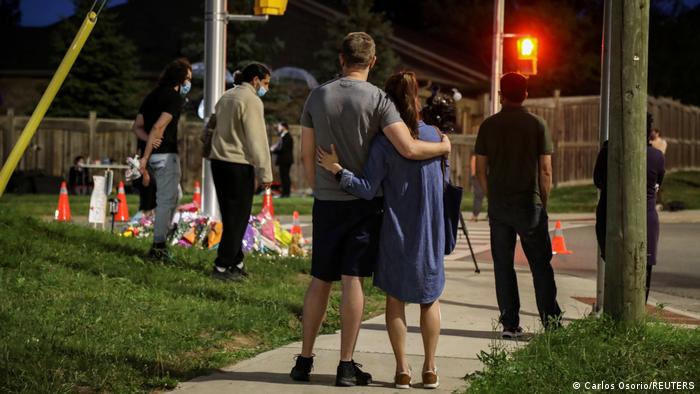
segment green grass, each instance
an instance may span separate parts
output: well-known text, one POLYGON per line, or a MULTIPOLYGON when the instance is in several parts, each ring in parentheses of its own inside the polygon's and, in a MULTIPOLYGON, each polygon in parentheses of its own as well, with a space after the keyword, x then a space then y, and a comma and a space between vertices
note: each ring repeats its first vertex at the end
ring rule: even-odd
POLYGON ((686 171, 682 172, 677 172, 667 175, 664 181, 663 188, 663 200, 665 204, 671 201, 682 201, 685 205, 685 209, 700 209, 700 172, 696 171, 686 171))
MULTIPOLYGON (((18 213, 4 205, 0 206, 0 328, 0 392, 143 392, 174 387, 178 381, 205 374, 212 370, 299 339, 302 302, 308 280, 309 260, 305 259, 247 256, 246 261, 251 277, 246 283, 228 284, 213 281, 208 276, 214 256, 211 251, 176 249, 177 265, 164 265, 143 259, 149 245, 147 240, 127 239, 73 225, 42 221, 18 213)), ((322 332, 329 333, 339 328, 339 296, 336 288, 322 332)), ((367 316, 380 314, 383 296, 367 283, 367 316)))
MULTIPOLYGON (((550 199, 548 210, 551 213, 579 213, 594 212, 597 204, 597 189, 592 185, 562 187, 553 189, 550 199)), ((690 172, 677 172, 668 174, 664 182, 663 198, 665 203, 676 200, 684 202, 686 209, 700 209, 700 170, 690 172)), ((11 206, 19 212, 32 216, 52 216, 56 208, 58 197, 53 195, 15 195, 9 194, 0 198, 0 206, 11 206)), ((293 197, 284 199, 278 198, 273 200, 276 215, 291 215, 296 210, 302 215, 311 215, 313 199, 309 197, 293 197)), ((75 216, 87 216, 89 205, 89 196, 70 196, 71 212, 75 216)), ((465 189, 461 208, 468 213, 472 208, 472 193, 465 189)), ((138 195, 127 195, 127 200, 132 216, 136 211, 138 204, 138 195)), ((262 205, 262 196, 255 196, 253 206, 253 213, 259 212, 262 205)), ((182 203, 191 201, 192 195, 187 195, 182 198, 182 203)), ((485 199, 482 213, 487 211, 487 199, 485 199)))
MULTIPOLYGON (((692 329, 674 327, 667 324, 650 322, 632 327, 623 327, 606 318, 589 318, 573 322, 563 329, 538 335, 526 346, 509 355, 504 349, 495 346, 488 352, 482 351, 478 358, 486 365, 483 371, 467 376, 468 388, 465 393, 522 393, 525 387, 527 392, 548 393, 576 392, 573 387, 574 383, 597 383, 604 382, 615 385, 614 391, 621 391, 617 385, 621 382, 632 384, 654 382, 694 382, 696 391, 700 383, 697 379, 700 366, 700 328, 692 329)), ((606 392, 611 390, 596 390, 582 386, 578 391, 587 392, 599 391, 606 392)), ((641 389, 636 392, 646 392, 655 391, 641 389)), ((693 390, 680 390, 680 392, 690 392, 693 390)))

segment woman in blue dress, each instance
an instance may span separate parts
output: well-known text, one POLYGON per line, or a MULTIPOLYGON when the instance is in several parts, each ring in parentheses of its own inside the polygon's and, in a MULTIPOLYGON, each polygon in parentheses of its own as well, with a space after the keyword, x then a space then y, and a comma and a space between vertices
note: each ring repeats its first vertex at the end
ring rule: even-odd
MULTIPOLYGON (((380 134, 372 141, 363 174, 355 174, 342 167, 342 160, 337 157, 333 145, 330 153, 318 148, 318 161, 325 169, 334 173, 342 189, 360 198, 373 199, 381 189, 384 197, 384 212, 380 238, 379 254, 374 273, 374 285, 386 292, 386 325, 397 362, 395 380, 396 388, 409 388, 411 384, 411 374, 405 351, 406 326, 405 315, 405 303, 416 303, 421 305, 420 323, 425 353, 422 378, 424 388, 436 388, 439 384, 435 363, 435 355, 440 329, 440 309, 438 299, 444 288, 444 255, 445 243, 443 209, 443 174, 441 157, 422 161, 413 161, 403 158, 384 135, 380 134)), ((414 138, 438 143, 443 138, 438 129, 420 120, 420 105, 417 81, 413 72, 401 72, 390 77, 385 84, 385 91, 391 97, 414 138)))

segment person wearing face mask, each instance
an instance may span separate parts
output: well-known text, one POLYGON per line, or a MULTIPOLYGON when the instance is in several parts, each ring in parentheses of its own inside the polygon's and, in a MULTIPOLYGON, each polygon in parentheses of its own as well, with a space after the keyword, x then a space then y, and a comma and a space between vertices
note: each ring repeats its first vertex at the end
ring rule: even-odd
POLYGON ((279 167, 280 178, 282 187, 282 192, 281 197, 285 198, 290 196, 291 186, 290 170, 293 163, 293 147, 294 141, 288 130, 288 125, 285 121, 277 124, 277 132, 280 140, 270 149, 272 153, 276 154, 276 160, 275 164, 279 167))
POLYGON ((240 281, 248 275, 244 269, 241 245, 247 226, 252 207, 256 174, 265 188, 269 188, 273 179, 270 153, 264 117, 264 107, 261 99, 269 89, 270 77, 270 70, 262 64, 253 63, 243 69, 241 77, 242 83, 225 92, 215 106, 217 121, 212 137, 210 154, 212 173, 222 219, 223 231, 212 273, 214 279, 226 281, 240 281))
POLYGON ((178 153, 177 137, 178 123, 185 97, 191 88, 192 70, 189 61, 183 58, 174 61, 167 65, 160 78, 157 87, 146 96, 140 108, 132 128, 138 139, 139 150, 143 152, 140 164, 144 187, 155 183, 156 189, 156 203, 154 225, 154 242, 149 254, 150 258, 170 262, 174 261, 166 249, 166 239, 170 224, 178 202, 178 190, 181 177, 180 161, 178 153))

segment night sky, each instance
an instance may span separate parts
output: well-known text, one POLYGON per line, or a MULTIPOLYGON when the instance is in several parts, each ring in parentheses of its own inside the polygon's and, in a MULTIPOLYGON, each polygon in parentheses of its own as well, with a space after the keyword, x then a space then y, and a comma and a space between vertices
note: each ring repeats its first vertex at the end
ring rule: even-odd
MULTIPOLYGON (((73 6, 71 0, 21 0, 21 12, 22 16, 21 23, 22 26, 45 26, 53 23, 64 17, 72 15, 73 11, 73 6)), ((108 0, 108 6, 112 6, 125 3, 128 0, 108 0)), ((700 0, 686 0, 685 2, 690 6, 694 6, 699 4, 700 0)))
MULTIPOLYGON (((72 0, 20 0, 21 20, 21 26, 44 26, 49 25, 59 20, 64 17, 71 16, 74 11, 72 0)), ((111 6, 126 3, 128 0, 108 0, 108 6, 111 6)))

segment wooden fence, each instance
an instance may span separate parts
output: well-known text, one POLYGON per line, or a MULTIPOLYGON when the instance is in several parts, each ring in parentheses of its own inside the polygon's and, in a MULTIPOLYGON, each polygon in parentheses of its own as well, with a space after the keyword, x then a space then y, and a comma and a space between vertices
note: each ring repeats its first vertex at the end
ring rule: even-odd
MULTIPOLYGON (((74 157, 80 155, 98 160, 109 158, 120 163, 135 152, 135 138, 131 131, 132 120, 100 119, 92 112, 87 119, 73 118, 45 118, 19 165, 18 170, 38 170, 48 175, 66 177, 74 157)), ((556 185, 584 183, 590 182, 599 145, 599 100, 598 96, 578 97, 555 97, 531 100, 526 101, 527 108, 545 119, 551 131, 555 147, 553 158, 554 180, 556 185)), ((669 99, 649 97, 649 109, 668 144, 666 159, 667 170, 700 169, 700 108, 685 105, 669 99)), ((180 122, 179 144, 183 173, 182 186, 185 191, 192 192, 194 181, 201 178, 201 147, 199 136, 202 124, 199 120, 189 121, 183 117, 180 122)), ((452 178, 456 184, 469 187, 469 161, 476 137, 474 134, 450 135, 452 143, 451 166, 452 178)), ((24 116, 14 116, 11 110, 4 116, 0 116, 0 151, 4 163, 29 118, 24 116)), ((300 126, 292 125, 289 130, 295 142, 295 161, 291 174, 294 190, 299 191, 307 190, 300 159, 300 126)), ((117 181, 124 174, 115 174, 117 181)), ((270 137, 271 144, 277 137, 270 137)))
MULTIPOLYGON (((555 185, 590 183, 599 146, 599 96, 573 97, 560 97, 556 96, 551 98, 526 100, 526 104, 530 111, 544 117, 549 127, 554 143, 553 168, 555 185)), ((663 137, 669 143, 666 155, 666 170, 679 170, 700 169, 700 108, 686 105, 672 99, 648 97, 648 110, 653 114, 655 127, 659 128, 663 137)), ((646 133, 646 129, 638 132, 646 133)))

